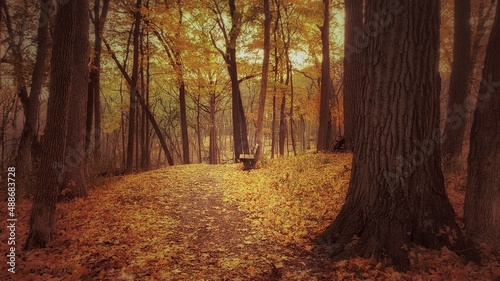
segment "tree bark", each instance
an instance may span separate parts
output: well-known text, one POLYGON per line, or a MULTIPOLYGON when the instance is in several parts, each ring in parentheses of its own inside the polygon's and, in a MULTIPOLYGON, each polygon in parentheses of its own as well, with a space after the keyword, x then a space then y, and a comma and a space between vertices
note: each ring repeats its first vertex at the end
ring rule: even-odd
POLYGON ((445 246, 470 258, 477 258, 476 252, 467 249, 461 230, 455 221, 453 209, 447 197, 440 162, 439 106, 440 80, 438 69, 439 53, 440 2, 431 0, 411 0, 399 5, 393 5, 390 0, 376 0, 367 2, 367 19, 371 19, 383 6, 391 13, 398 13, 382 32, 370 38, 367 74, 360 106, 360 130, 355 141, 351 179, 345 203, 334 221, 316 240, 321 243, 330 245, 334 257, 343 259, 356 254, 364 257, 389 258, 398 270, 404 271, 409 269, 408 247, 413 244, 435 249, 445 246))
POLYGON ((345 36, 344 53, 344 72, 343 76, 344 90, 343 100, 344 118, 344 132, 346 149, 352 151, 354 147, 354 141, 357 129, 356 120, 358 116, 356 108, 360 96, 362 92, 363 78, 362 65, 363 59, 362 54, 366 48, 361 47, 359 41, 364 39, 358 36, 364 36, 356 32, 363 30, 363 0, 352 0, 350 1, 345 1, 345 19, 344 32, 345 36))
POLYGON ((72 77, 72 63, 75 35, 75 22, 74 15, 77 2, 82 0, 78 0, 65 4, 58 4, 55 26, 51 64, 51 79, 50 90, 47 107, 47 121, 45 131, 45 136, 42 142, 41 161, 40 170, 37 177, 35 190, 29 223, 30 228, 23 250, 45 247, 51 242, 55 227, 55 213, 57 197, 57 188, 62 180, 62 171, 64 167, 64 151, 66 139, 67 119, 68 107, 72 77))
POLYGON ((447 113, 444 130, 442 150, 444 167, 450 167, 458 162, 461 155, 462 150, 467 118, 467 113, 464 107, 465 101, 467 100, 469 89, 469 84, 471 57, 471 28, 469 22, 471 15, 471 5, 470 0, 455 0, 454 9, 454 36, 453 59, 447 108, 447 113))
POLYGON ((66 138, 65 158, 62 181, 59 187, 59 200, 65 200, 87 196, 87 190, 85 176, 85 161, 86 157, 85 153, 86 127, 86 110, 85 106, 87 101, 89 70, 88 72, 89 50, 89 25, 88 0, 78 0, 76 5, 75 22, 75 40, 72 65, 73 69, 71 85, 71 95, 69 99, 68 127, 66 138))
POLYGON ((464 218, 467 234, 479 240, 483 239, 500 249, 500 176, 498 172, 500 168, 500 110, 500 55, 500 5, 497 4, 495 20, 491 32, 487 48, 482 80, 472 126, 470 141, 470 151, 468 159, 468 169, 467 184, 464 211, 464 218))
POLYGON ((334 149, 331 145, 332 129, 330 109, 332 105, 330 104, 332 97, 332 93, 330 75, 330 53, 329 38, 330 6, 330 0, 323 0, 324 6, 324 17, 323 26, 319 28, 321 29, 322 51, 321 85, 320 109, 317 148, 318 151, 331 151, 334 149))

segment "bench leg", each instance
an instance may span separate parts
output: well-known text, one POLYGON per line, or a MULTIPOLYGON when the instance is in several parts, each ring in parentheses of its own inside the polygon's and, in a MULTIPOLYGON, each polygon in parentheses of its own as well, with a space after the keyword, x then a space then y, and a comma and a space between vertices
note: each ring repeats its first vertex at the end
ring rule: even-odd
POLYGON ((244 165, 244 170, 249 170, 254 168, 254 161, 250 160, 242 160, 242 161, 244 165))

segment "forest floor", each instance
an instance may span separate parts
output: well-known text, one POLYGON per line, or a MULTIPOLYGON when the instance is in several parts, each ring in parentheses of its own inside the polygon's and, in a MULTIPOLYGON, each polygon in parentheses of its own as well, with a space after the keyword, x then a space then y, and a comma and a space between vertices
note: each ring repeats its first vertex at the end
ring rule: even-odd
MULTIPOLYGON (((58 204, 56 237, 50 247, 26 252, 16 251, 16 274, 7 273, 6 262, 2 262, 0 280, 358 280, 500 280, 500 258, 483 246, 483 265, 464 264, 457 255, 445 248, 435 251, 414 247, 410 254, 411 270, 406 273, 398 273, 383 261, 355 258, 334 263, 316 251, 313 240, 333 219, 342 206, 348 186, 351 154, 310 154, 297 157, 266 161, 261 169, 242 171, 240 165, 211 165, 201 164, 176 166, 137 174, 111 178, 91 189, 88 198, 58 204)), ((16 247, 20 248, 26 237, 30 200, 17 201, 16 247)), ((451 200, 459 215, 463 204, 463 175, 446 177, 451 200)), ((2 250, 7 255, 7 229, 3 226, 0 230, 2 250)), ((0 210, 1 217, 6 217, 6 207, 0 210)))

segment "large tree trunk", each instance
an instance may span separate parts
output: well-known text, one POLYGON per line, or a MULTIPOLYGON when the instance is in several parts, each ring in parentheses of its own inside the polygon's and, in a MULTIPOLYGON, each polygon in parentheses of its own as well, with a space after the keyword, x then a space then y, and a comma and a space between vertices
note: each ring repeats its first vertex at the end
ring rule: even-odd
POLYGON ((361 44, 363 39, 356 31, 362 30, 363 26, 363 0, 352 0, 350 1, 345 1, 345 23, 344 30, 345 34, 344 55, 344 72, 343 76, 344 90, 343 98, 344 120, 344 127, 345 145, 348 150, 353 150, 356 131, 360 128, 355 124, 358 117, 356 113, 356 107, 362 92, 362 81, 363 77, 362 66, 363 59, 362 54, 365 49, 361 44))
POLYGON ((367 19, 371 19, 383 7, 387 7, 389 13, 396 14, 381 33, 370 38, 367 79, 360 105, 361 117, 358 126, 360 130, 355 141, 351 180, 345 203, 335 220, 318 238, 318 242, 331 245, 335 257, 345 258, 352 255, 360 255, 366 257, 389 258, 399 271, 409 269, 408 246, 413 244, 436 249, 446 246, 454 250, 464 250, 460 254, 467 254, 462 233, 455 221, 453 209, 446 195, 439 153, 439 106, 440 78, 438 74, 440 9, 439 1, 429 0, 412 0, 400 5, 392 5, 390 0, 374 0, 367 3, 367 19))
POLYGON ((133 60, 131 80, 131 87, 129 103, 129 118, 128 135, 127 156, 127 160, 125 172, 128 173, 132 172, 133 168, 134 147, 135 131, 136 112, 137 102, 137 97, 136 97, 138 89, 137 85, 138 79, 139 51, 139 38, 141 18, 141 13, 140 9, 142 5, 142 0, 137 0, 135 7, 136 8, 135 15, 135 22, 133 38, 133 60))
POLYGON ((47 246, 51 241, 55 226, 55 213, 58 187, 62 180, 62 173, 64 166, 64 151, 66 136, 68 107, 72 77, 73 48, 75 37, 75 22, 74 15, 78 2, 83 0, 78 0, 65 4, 58 4, 53 42, 51 65, 51 82, 47 108, 47 119, 44 138, 42 142, 41 161, 40 169, 37 178, 35 191, 29 224, 30 228, 24 248, 26 250, 47 246))
POLYGON ((321 27, 322 53, 321 83, 320 111, 319 122, 317 148, 318 151, 332 151, 333 147, 329 144, 333 143, 331 139, 333 137, 330 110, 331 106, 332 92, 330 77, 330 55, 329 38, 330 6, 330 0, 323 0, 324 6, 324 17, 323 26, 321 27))
POLYGON ((256 142, 257 148, 255 154, 255 161, 259 161, 263 152, 263 140, 264 118, 265 106, 267 90, 269 68, 270 54, 270 29, 271 17, 269 4, 269 0, 264 0, 264 14, 265 18, 264 23, 264 49, 262 71, 261 87, 260 87, 258 112, 256 128, 256 142))
POLYGON ((87 191, 85 177, 85 147, 86 131, 85 127, 86 123, 86 110, 85 106, 87 101, 88 88, 88 79, 89 73, 88 69, 89 51, 89 25, 88 0, 77 0, 75 19, 75 40, 72 65, 73 65, 71 87, 71 95, 69 101, 68 128, 66 138, 65 160, 63 174, 63 180, 59 188, 59 199, 70 199, 87 196, 87 191))
POLYGON ((495 20, 492 29, 486 53, 485 64, 483 70, 483 77, 478 96, 478 100, 474 116, 470 141, 470 151, 468 159, 468 173, 464 212, 464 217, 467 234, 475 238, 481 238, 493 244, 496 248, 500 249, 500 176, 498 172, 500 168, 500 73, 500 5, 497 4, 495 20))
POLYGON ((467 118, 467 114, 463 107, 467 98, 469 90, 469 83, 471 56, 471 28, 469 23, 471 14, 471 5, 470 0, 455 0, 454 9, 454 36, 453 59, 451 76, 450 80, 449 95, 446 120, 444 130, 442 149, 444 163, 444 167, 449 167, 459 161, 462 150, 467 118))
POLYGON ((46 0, 40 0, 40 8, 41 6, 37 35, 38 41, 36 58, 32 76, 32 82, 28 101, 27 110, 25 113, 25 121, 23 131, 20 140, 15 162, 18 169, 18 186, 28 186, 27 178, 32 172, 32 148, 33 140, 36 136, 35 133, 38 120, 39 108, 39 99, 43 82, 45 79, 45 72, 48 49, 48 16, 50 8, 50 1, 46 0))

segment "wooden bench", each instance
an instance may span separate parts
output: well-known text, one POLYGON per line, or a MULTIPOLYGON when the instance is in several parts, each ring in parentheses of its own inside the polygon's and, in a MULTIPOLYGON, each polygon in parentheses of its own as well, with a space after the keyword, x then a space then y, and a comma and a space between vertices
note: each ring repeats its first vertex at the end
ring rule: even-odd
POLYGON ((249 170, 254 168, 255 166, 255 159, 254 154, 240 154, 238 159, 244 164, 244 170, 249 170))

